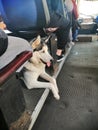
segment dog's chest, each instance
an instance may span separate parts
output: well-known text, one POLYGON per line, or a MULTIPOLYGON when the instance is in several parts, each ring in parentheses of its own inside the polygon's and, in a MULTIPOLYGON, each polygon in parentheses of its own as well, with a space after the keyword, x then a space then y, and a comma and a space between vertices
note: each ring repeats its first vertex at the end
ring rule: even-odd
POLYGON ((44 70, 45 72, 45 64, 41 63, 38 64, 34 65, 33 64, 34 70, 35 72, 42 73, 44 70))
POLYGON ((41 74, 45 72, 45 65, 43 64, 37 64, 36 66, 32 64, 32 70, 29 70, 25 71, 24 76, 24 77, 27 82, 31 80, 32 78, 32 81, 37 79, 40 75, 41 74))

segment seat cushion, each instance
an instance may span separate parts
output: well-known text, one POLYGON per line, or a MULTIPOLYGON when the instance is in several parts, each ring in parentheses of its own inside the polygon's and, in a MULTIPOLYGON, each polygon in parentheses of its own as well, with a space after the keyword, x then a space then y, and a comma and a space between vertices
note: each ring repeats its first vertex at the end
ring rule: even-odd
POLYGON ((0 58, 0 69, 1 69, 11 62, 14 58, 22 52, 27 51, 31 51, 32 53, 32 49, 28 41, 25 40, 21 38, 10 36, 8 36, 8 46, 6 51, 0 58))

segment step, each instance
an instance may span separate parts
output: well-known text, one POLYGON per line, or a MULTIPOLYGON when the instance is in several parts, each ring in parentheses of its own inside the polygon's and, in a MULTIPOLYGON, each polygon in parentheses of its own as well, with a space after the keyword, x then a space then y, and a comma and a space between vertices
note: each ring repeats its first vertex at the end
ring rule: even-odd
POLYGON ((97 41, 98 39, 98 35, 92 35, 86 34, 84 35, 80 34, 82 35, 78 35, 78 41, 81 42, 88 42, 97 41))

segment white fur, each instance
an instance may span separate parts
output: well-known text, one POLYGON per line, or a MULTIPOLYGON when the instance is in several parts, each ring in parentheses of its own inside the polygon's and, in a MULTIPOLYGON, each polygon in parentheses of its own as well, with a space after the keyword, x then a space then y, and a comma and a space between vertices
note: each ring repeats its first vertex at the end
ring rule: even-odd
MULTIPOLYGON (((49 88, 52 92, 55 98, 58 100, 60 99, 60 97, 58 93, 59 92, 58 89, 55 78, 54 78, 48 74, 46 73, 45 69, 46 63, 45 65, 42 61, 46 62, 44 63, 50 62, 50 60, 53 60, 52 56, 49 54, 47 45, 45 43, 41 50, 38 51, 34 51, 33 54, 32 59, 31 57, 30 62, 28 61, 25 66, 26 70, 24 73, 24 76, 23 80, 26 85, 28 89, 37 88, 49 88), (48 81, 50 82, 44 82, 38 81, 39 76, 48 81)), ((32 47, 34 47, 34 49, 38 47, 36 46, 39 45, 41 41, 41 39, 39 35, 38 38, 33 42, 32 47)))

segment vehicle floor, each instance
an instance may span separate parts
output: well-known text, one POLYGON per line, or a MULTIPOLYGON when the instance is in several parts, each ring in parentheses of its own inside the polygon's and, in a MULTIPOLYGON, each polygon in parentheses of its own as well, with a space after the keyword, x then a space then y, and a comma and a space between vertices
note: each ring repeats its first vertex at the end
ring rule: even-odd
POLYGON ((61 97, 59 101, 56 101, 53 97, 52 93, 51 92, 46 100, 44 105, 32 129, 33 130, 98 130, 98 42, 96 41, 97 42, 81 43, 77 43, 72 49, 59 74, 57 78, 57 82, 59 89, 60 97, 61 97))

